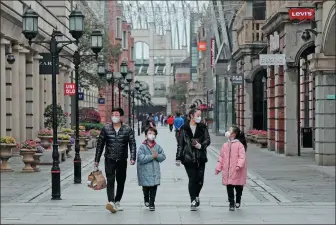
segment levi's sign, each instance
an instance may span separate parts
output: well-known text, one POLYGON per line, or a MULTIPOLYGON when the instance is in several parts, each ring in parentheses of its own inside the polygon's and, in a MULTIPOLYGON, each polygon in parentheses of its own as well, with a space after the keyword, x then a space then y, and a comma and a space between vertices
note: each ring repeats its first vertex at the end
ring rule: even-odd
POLYGON ((314 20, 315 13, 315 9, 311 8, 292 8, 288 10, 289 14, 290 20, 296 20, 300 21, 307 20, 314 20))

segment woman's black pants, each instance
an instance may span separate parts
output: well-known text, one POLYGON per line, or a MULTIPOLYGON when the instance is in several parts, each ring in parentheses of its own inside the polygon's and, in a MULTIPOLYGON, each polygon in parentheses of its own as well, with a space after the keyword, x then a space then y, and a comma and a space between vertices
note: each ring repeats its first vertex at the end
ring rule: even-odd
POLYGON ((189 188, 189 193, 191 200, 191 202, 195 200, 199 195, 203 186, 204 181, 205 163, 200 163, 202 164, 192 164, 184 165, 189 179, 188 190, 189 188))

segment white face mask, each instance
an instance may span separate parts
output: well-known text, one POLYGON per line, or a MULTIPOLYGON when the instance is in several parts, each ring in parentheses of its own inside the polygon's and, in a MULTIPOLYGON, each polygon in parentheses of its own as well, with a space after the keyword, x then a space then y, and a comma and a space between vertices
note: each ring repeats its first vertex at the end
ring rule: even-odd
POLYGON ((148 134, 147 137, 147 139, 151 141, 155 140, 155 135, 153 134, 148 134))
POLYGON ((201 117, 199 117, 201 116, 197 117, 193 119, 196 123, 200 123, 201 121, 201 117))
POLYGON ((120 117, 112 116, 111 119, 114 124, 121 122, 120 121, 120 117))
POLYGON ((225 133, 225 137, 229 138, 231 135, 230 131, 226 131, 225 133))

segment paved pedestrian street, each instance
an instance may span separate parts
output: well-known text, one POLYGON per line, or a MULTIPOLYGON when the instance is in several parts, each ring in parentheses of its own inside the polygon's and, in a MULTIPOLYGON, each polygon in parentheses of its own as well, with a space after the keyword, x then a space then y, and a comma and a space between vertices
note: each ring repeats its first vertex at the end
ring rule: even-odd
MULTIPOLYGON (((16 201, 2 202, 1 207, 1 224, 50 224, 54 223, 63 224, 204 224, 279 224, 283 223, 294 224, 335 224, 335 201, 295 201, 284 193, 266 184, 253 170, 249 170, 248 177, 248 183, 244 189, 241 208, 229 213, 226 191, 225 187, 221 184, 221 176, 214 175, 214 170, 218 154, 218 147, 214 146, 208 149, 209 162, 207 162, 204 186, 200 196, 201 205, 198 211, 192 212, 189 208, 190 203, 188 191, 188 180, 184 167, 175 167, 176 143, 174 133, 170 133, 167 127, 159 127, 157 141, 163 148, 168 158, 161 165, 162 177, 161 184, 158 189, 155 212, 151 212, 144 206, 141 187, 137 184, 136 166, 129 165, 124 195, 121 203, 125 210, 112 215, 104 208, 107 201, 106 190, 94 191, 86 186, 87 175, 92 171, 93 165, 84 167, 82 171, 82 184, 73 184, 73 175, 66 177, 62 182, 62 201, 50 201, 50 189, 41 194, 40 190, 35 193, 30 192, 30 196, 16 201)), ((144 137, 137 137, 137 145, 143 141, 144 137)), ((319 184, 309 184, 314 188, 319 188, 319 184)), ((92 154, 92 161, 94 156, 94 150, 90 150, 92 154)), ((249 152, 248 161, 250 156, 254 152, 249 152)), ((103 170, 103 163, 99 166, 103 170)), ((217 143, 221 139, 216 139, 217 143)))

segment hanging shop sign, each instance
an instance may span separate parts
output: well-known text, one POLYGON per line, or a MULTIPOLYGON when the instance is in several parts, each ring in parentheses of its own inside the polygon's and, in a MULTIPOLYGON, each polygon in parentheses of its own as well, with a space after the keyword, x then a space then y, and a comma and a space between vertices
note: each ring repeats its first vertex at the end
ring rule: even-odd
POLYGON ((80 100, 84 100, 84 92, 78 92, 78 99, 80 100))
POLYGON ((231 76, 231 81, 233 85, 243 85, 244 83, 244 78, 242 74, 236 74, 231 76))
POLYGON ((288 11, 290 20, 302 21, 305 20, 314 20, 315 13, 315 9, 313 8, 292 8, 288 9, 288 11))
POLYGON ((216 39, 212 38, 210 40, 210 64, 211 68, 213 68, 215 63, 215 40, 216 39))
POLYGON ((260 54, 259 57, 259 64, 263 66, 278 66, 282 65, 282 66, 286 65, 286 61, 285 54, 260 54))
POLYGON ((198 50, 201 51, 206 51, 206 42, 198 42, 198 50))
MULTIPOLYGON (((39 53, 42 57, 39 61, 39 74, 44 75, 52 75, 52 58, 50 53, 39 53)), ((60 58, 56 57, 56 64, 55 68, 56 70, 56 74, 59 74, 59 59, 60 58)))
POLYGON ((76 91, 76 84, 74 83, 64 83, 64 96, 71 96, 75 95, 76 91))
POLYGON ((105 104, 105 98, 98 98, 98 104, 105 104))

